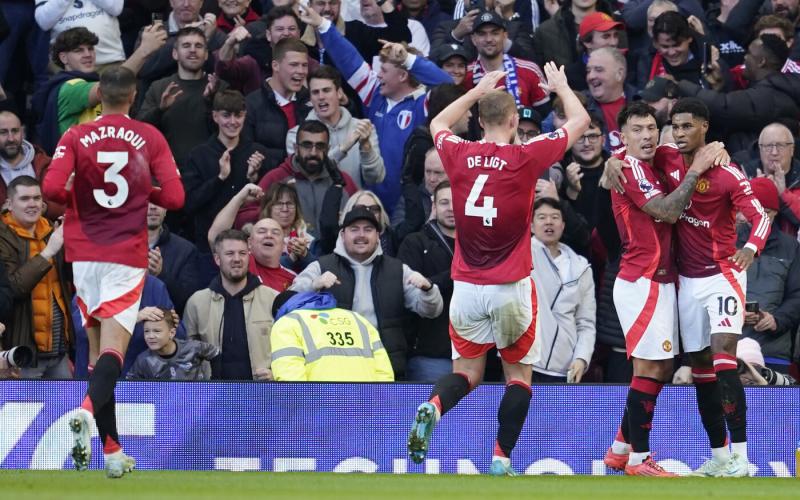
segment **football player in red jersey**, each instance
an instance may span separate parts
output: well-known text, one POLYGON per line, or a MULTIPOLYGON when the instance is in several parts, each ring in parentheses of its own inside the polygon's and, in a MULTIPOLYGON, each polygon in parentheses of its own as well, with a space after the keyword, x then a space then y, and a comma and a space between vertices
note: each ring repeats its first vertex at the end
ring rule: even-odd
POLYGON ((724 150, 721 142, 705 146, 695 157, 681 184, 668 194, 652 167, 659 135, 655 109, 640 100, 625 106, 618 115, 618 124, 626 151, 625 160, 631 168, 622 171, 627 180, 623 193, 612 192, 612 206, 623 249, 619 271, 613 289, 614 302, 625 337, 628 355, 632 359, 634 372, 620 429, 621 438, 616 439, 604 460, 610 467, 625 471, 625 475, 638 475, 671 477, 676 475, 666 471, 652 459, 649 446, 649 436, 657 399, 664 383, 670 381, 673 361, 678 346, 677 303, 675 284, 677 277, 672 249, 672 226, 677 220, 694 191, 700 176, 713 165, 714 159, 724 150))
POLYGON ((133 469, 136 461, 123 453, 117 433, 114 392, 130 337, 135 325, 148 264, 148 241, 146 219, 149 201, 172 211, 183 206, 184 194, 177 167, 165 139, 159 131, 150 125, 130 119, 127 115, 136 95, 136 77, 130 70, 121 67, 106 70, 101 77, 98 91, 103 107, 103 115, 93 122, 74 126, 65 133, 58 144, 43 187, 49 198, 67 204, 64 226, 66 258, 73 263, 77 302, 89 338, 91 371, 88 390, 81 406, 70 420, 74 441, 72 455, 76 468, 83 470, 89 466, 91 455, 91 420, 95 420, 104 450, 107 477, 119 477, 133 469), (151 181, 154 176, 162 189, 154 188, 151 181))
POLYGON ((496 345, 500 353, 507 385, 498 413, 499 427, 490 470, 492 475, 515 475, 509 458, 522 429, 529 409, 531 370, 535 358, 532 349, 536 325, 536 294, 530 275, 532 264, 529 233, 536 180, 588 129, 589 116, 567 83, 563 70, 550 63, 545 66, 549 88, 561 98, 568 121, 552 134, 538 136, 523 146, 515 143, 519 117, 513 97, 504 90, 493 90, 506 73, 490 72, 473 88, 442 111, 431 123, 431 131, 452 187, 456 229, 456 243, 451 274, 455 282, 450 311, 450 333, 453 344, 453 372, 437 381, 429 400, 418 407, 408 442, 409 455, 415 463, 421 463, 426 456, 433 428, 440 417, 458 403, 483 377, 487 351, 496 345), (464 141, 449 130, 476 102, 479 109, 479 121, 484 130, 484 139, 479 142, 464 141))

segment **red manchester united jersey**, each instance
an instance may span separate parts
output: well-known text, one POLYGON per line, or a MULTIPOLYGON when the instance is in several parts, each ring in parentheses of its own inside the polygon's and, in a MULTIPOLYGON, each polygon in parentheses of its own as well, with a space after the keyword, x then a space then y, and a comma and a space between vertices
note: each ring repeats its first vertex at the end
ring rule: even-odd
POLYGON ((540 175, 564 154, 567 144, 567 133, 563 128, 550 134, 538 136, 526 145, 499 145, 491 143, 465 141, 445 130, 436 135, 435 143, 452 186, 457 236, 451 278, 476 284, 498 284, 514 282, 530 275, 532 260, 530 245, 530 227, 535 184, 540 175))
POLYGON ((656 220, 640 209, 653 199, 664 195, 664 188, 648 163, 629 156, 624 159, 631 167, 622 170, 627 180, 624 195, 612 190, 612 207, 622 244, 622 255, 618 277, 627 281, 634 282, 642 276, 660 283, 670 283, 675 281, 676 273, 672 251, 672 225, 656 220))
MULTIPOLYGON (((496 88, 504 88, 514 95, 513 89, 516 89, 518 100, 517 105, 535 107, 547 103, 550 96, 538 85, 546 80, 539 66, 534 62, 506 56, 504 60, 504 68, 507 72, 512 66, 516 73, 516 79, 512 82, 507 81, 507 76, 498 82, 496 88)), ((468 65, 467 72, 462 84, 467 90, 475 87, 485 73, 479 59, 468 65)))
MULTIPOLYGON (((694 193, 677 224, 678 244, 677 260, 680 274, 687 277, 705 277, 720 273, 724 268, 733 267, 728 258, 734 254, 736 241, 735 214, 740 210, 753 226, 747 244, 756 252, 763 249, 770 231, 770 221, 759 201, 754 197, 749 183, 744 174, 734 166, 713 167, 705 172, 698 182, 694 193)), ((662 172, 669 191, 674 190, 683 179, 688 168, 675 144, 666 144, 658 147, 654 161, 654 167, 662 172)))
POLYGON ((280 265, 276 268, 272 268, 260 265, 251 253, 249 261, 249 272, 257 276, 260 280, 262 284, 278 293, 280 293, 288 289, 297 275, 292 271, 280 265))
POLYGON ((167 143, 159 131, 151 125, 133 120, 124 115, 105 115, 92 122, 72 127, 64 134, 55 151, 43 188, 46 197, 67 203, 64 226, 66 259, 70 261, 99 261, 117 263, 142 268, 148 265, 148 247, 146 217, 149 200, 167 209, 175 210, 183 206, 184 194, 177 168, 167 143), (65 185, 71 173, 75 174, 71 190, 65 191, 65 185), (153 189, 151 175, 159 181, 161 189, 153 189))

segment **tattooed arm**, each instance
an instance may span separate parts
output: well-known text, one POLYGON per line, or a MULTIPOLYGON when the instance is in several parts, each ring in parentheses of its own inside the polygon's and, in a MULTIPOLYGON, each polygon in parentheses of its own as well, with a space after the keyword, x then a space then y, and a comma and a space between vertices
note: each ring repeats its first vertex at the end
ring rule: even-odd
POLYGON ((652 217, 672 224, 676 222, 694 193, 697 184, 701 175, 715 164, 719 155, 724 151, 724 147, 720 142, 715 142, 702 147, 696 152, 691 166, 686 173, 682 182, 675 190, 666 196, 654 198, 642 207, 643 211, 652 217))

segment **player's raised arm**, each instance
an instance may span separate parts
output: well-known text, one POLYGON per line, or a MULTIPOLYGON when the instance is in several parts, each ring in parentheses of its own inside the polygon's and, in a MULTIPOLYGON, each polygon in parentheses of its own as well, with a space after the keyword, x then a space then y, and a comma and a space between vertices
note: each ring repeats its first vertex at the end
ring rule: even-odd
POLYGON ((752 188, 744 174, 734 166, 722 166, 722 168, 733 176, 736 185, 730 192, 731 199, 736 209, 742 213, 751 225, 751 231, 747 241, 742 248, 737 250, 730 260, 744 271, 752 264, 757 252, 763 250, 771 230, 771 220, 757 198, 753 195, 752 188))
POLYGON ((567 78, 564 71, 564 66, 557 67, 555 63, 551 61, 545 64, 544 69, 545 75, 547 79, 547 84, 540 84, 545 91, 554 92, 561 100, 563 104, 566 121, 562 127, 567 133, 568 143, 565 150, 569 150, 588 128, 590 124, 590 118, 586 110, 583 105, 569 86, 567 78))
MULTIPOLYGON (((448 130, 482 97, 488 92, 495 89, 496 85, 501 79, 505 77, 506 73, 502 71, 494 71, 486 74, 476 86, 471 89, 448 106, 433 119, 430 125, 431 134, 434 138, 440 131, 448 130)), ((587 116, 587 125, 588 123, 588 114, 587 116)))

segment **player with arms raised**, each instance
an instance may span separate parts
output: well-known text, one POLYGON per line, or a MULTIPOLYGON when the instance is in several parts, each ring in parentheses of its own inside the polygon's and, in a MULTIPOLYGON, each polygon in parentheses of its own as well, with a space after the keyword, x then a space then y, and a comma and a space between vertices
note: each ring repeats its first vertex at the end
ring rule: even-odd
POLYGON ((135 325, 148 265, 148 243, 146 218, 149 201, 171 210, 182 208, 184 193, 177 168, 167 143, 159 131, 150 125, 130 119, 127 115, 136 95, 136 77, 130 70, 121 67, 106 70, 101 77, 98 90, 103 106, 102 116, 93 122, 71 127, 57 145, 43 188, 46 197, 60 203, 67 203, 64 225, 66 259, 73 263, 77 302, 88 336, 90 351, 90 367, 94 363, 86 396, 70 422, 74 440, 72 457, 77 470, 87 469, 91 456, 91 419, 95 419, 104 451, 107 477, 119 477, 133 469, 136 461, 123 453, 117 433, 114 392, 130 337, 135 325), (154 175, 162 188, 154 188, 151 180, 154 175))
POLYGON ((494 475, 516 475, 510 464, 510 456, 522 429, 529 409, 531 370, 535 355, 531 352, 536 328, 536 294, 530 275, 532 263, 529 235, 535 184, 540 175, 564 154, 589 126, 589 116, 567 83, 563 69, 549 63, 544 67, 549 88, 562 99, 567 122, 553 133, 536 137, 526 145, 514 144, 519 117, 513 97, 503 90, 493 90, 506 73, 490 72, 474 87, 440 113, 431 123, 431 131, 452 187, 456 227, 456 247, 451 270, 454 288, 450 309, 451 335, 453 346, 453 373, 438 379, 428 401, 419 406, 408 440, 409 455, 415 463, 421 463, 426 456, 432 431, 437 421, 483 379, 487 351, 496 345, 500 353, 507 386, 498 411, 499 426, 490 471, 494 475), (484 138, 481 142, 464 141, 449 130, 477 101, 484 138))
POLYGON ((700 177, 723 151, 722 143, 714 143, 705 147, 695 157, 682 182, 669 195, 651 168, 659 136, 654 109, 642 101, 636 101, 625 106, 618 115, 618 123, 626 150, 624 161, 631 167, 623 170, 626 180, 623 193, 612 191, 612 207, 623 249, 619 272, 614 284, 613 299, 625 337, 628 357, 632 358, 633 373, 620 432, 623 437, 617 439, 604 460, 613 468, 624 470, 626 475, 660 476, 669 477, 676 475, 666 471, 651 458, 649 438, 657 398, 664 384, 671 379, 673 359, 678 347, 677 300, 675 286, 677 275, 672 248, 672 226, 677 220, 694 191, 700 177), (630 443, 630 453, 623 443, 630 443))

